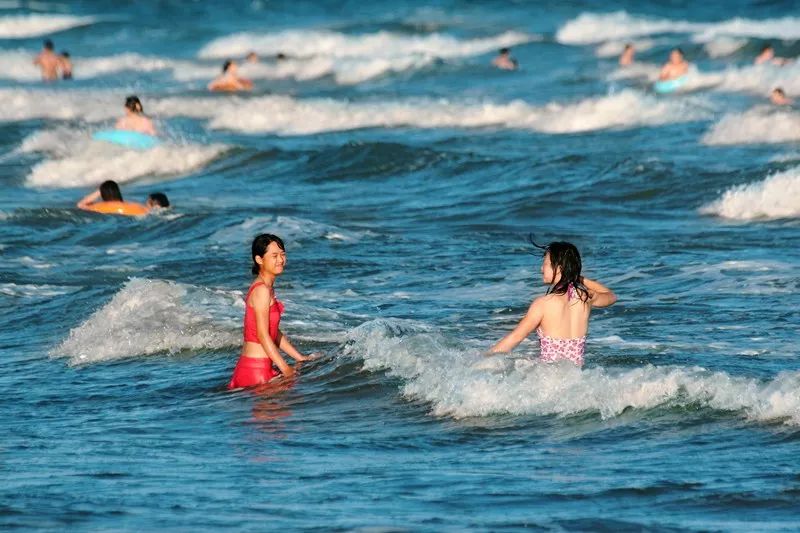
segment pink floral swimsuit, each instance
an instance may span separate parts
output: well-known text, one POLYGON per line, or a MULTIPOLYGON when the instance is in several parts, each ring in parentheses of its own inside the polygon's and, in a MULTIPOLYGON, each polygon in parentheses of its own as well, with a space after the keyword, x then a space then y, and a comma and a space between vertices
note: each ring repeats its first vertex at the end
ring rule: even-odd
MULTIPOLYGON (((586 340, 586 336, 575 338, 564 339, 551 337, 543 334, 541 328, 536 329, 540 342, 540 360, 550 363, 565 359, 570 361, 582 368, 586 340)), ((567 292, 568 300, 572 300, 576 295, 574 287, 570 285, 567 292)))

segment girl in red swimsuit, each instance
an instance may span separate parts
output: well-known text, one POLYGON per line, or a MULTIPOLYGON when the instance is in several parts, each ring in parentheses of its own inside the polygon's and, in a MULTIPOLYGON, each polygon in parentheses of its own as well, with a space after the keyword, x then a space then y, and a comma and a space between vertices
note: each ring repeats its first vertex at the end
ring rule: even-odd
POLYGON ((260 385, 268 382, 279 374, 273 367, 273 363, 284 377, 292 377, 295 371, 280 354, 279 349, 298 362, 310 359, 299 352, 280 330, 280 320, 284 307, 274 294, 273 287, 276 277, 282 274, 286 263, 286 257, 284 243, 279 237, 271 234, 261 234, 255 238, 252 244, 253 274, 258 276, 251 286, 245 298, 244 335, 244 346, 228 387, 230 389, 260 385))

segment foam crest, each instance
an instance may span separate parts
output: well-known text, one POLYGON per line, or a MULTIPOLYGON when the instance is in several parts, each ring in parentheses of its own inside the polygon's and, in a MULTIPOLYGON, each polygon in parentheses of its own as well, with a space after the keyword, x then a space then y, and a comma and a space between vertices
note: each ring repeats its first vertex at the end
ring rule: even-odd
POLYGON ((175 353, 186 350, 219 349, 238 346, 241 342, 241 332, 233 317, 241 313, 241 297, 239 293, 215 291, 162 280, 132 279, 106 304, 95 312, 79 326, 71 330, 67 338, 49 354, 54 357, 68 357, 71 364, 85 364, 159 353, 175 353), (222 323, 212 317, 228 309, 232 310, 230 320, 222 323))
MULTIPOLYGON (((146 99, 145 108, 149 114, 161 118, 183 116, 209 121, 209 127, 249 133, 272 133, 284 135, 302 135, 365 128, 415 127, 420 128, 470 128, 493 127, 530 130, 548 133, 570 133, 612 128, 624 128, 700 119, 708 117, 707 105, 698 105, 699 99, 661 99, 632 90, 626 90, 612 95, 590 98, 571 103, 553 103, 543 106, 533 106, 522 101, 505 103, 452 101, 426 99, 352 102, 332 99, 297 99, 287 96, 233 96, 223 99, 212 97, 171 97, 146 99)), ((101 91, 82 93, 9 89, 0 91, 0 97, 7 96, 4 106, 0 106, 0 120, 12 121, 42 118, 96 122, 112 119, 120 114, 119 94, 101 91)))
POLYGON ((748 43, 746 39, 735 38, 727 36, 720 36, 711 40, 704 45, 705 50, 711 58, 717 58, 731 55, 745 46, 748 43))
POLYGON ((250 218, 241 223, 218 230, 210 237, 211 241, 230 245, 230 243, 239 243, 243 244, 250 243, 254 235, 267 232, 279 235, 291 246, 295 246, 304 240, 323 238, 331 240, 344 241, 354 241, 360 239, 360 234, 342 229, 332 225, 323 224, 312 220, 287 216, 265 216, 250 218))
POLYGON ((632 369, 595 367, 581 370, 569 363, 543 364, 531 359, 516 359, 506 356, 484 357, 476 350, 456 345, 437 332, 408 321, 374 320, 349 331, 344 350, 345 356, 360 358, 368 371, 382 370, 403 380, 402 393, 405 397, 430 403, 434 415, 458 418, 499 414, 567 416, 591 411, 605 418, 617 416, 630 407, 643 410, 664 407, 701 405, 715 410, 740 412, 750 419, 761 421, 781 421, 800 426, 800 372, 781 373, 768 382, 711 371, 698 367, 661 367, 650 365, 632 369))
POLYGON ((702 208, 701 213, 737 220, 775 219, 800 217, 800 166, 774 174, 759 182, 737 186, 725 191, 721 198, 702 208))
MULTIPOLYGON (((161 58, 144 56, 134 53, 126 53, 111 56, 91 57, 72 57, 74 79, 87 79, 126 71, 137 72, 148 72, 175 68, 182 63, 161 58)), ((41 79, 40 71, 32 62, 32 55, 30 51, 18 50, 0 52, 0 62, 4 67, 0 72, 0 78, 21 81, 37 81, 41 79)))
POLYGON ((461 39, 444 34, 408 35, 382 31, 368 34, 352 35, 330 31, 288 30, 280 32, 267 34, 249 33, 238 33, 213 40, 200 50, 199 56, 203 58, 223 58, 244 56, 250 51, 255 51, 262 55, 271 56, 282 53, 297 57, 324 56, 338 58, 394 58, 418 55, 446 58, 464 57, 486 53, 502 47, 508 47, 540 39, 535 35, 510 31, 492 37, 469 39, 461 39))
POLYGON ((583 13, 563 25, 556 33, 556 38, 559 43, 577 45, 599 43, 606 41, 627 39, 644 36, 668 33, 687 33, 702 29, 703 25, 696 23, 653 18, 631 15, 623 11, 602 14, 594 13, 583 13))
POLYGON ((800 38, 800 18, 792 17, 758 20, 735 18, 720 22, 704 23, 665 19, 633 15, 623 11, 608 13, 583 13, 565 24, 556 32, 556 39, 561 43, 579 45, 598 43, 613 40, 620 40, 653 35, 672 33, 692 33, 694 42, 709 42, 721 37, 772 38, 791 40, 800 38))
MULTIPOLYGON (((411 56, 389 59, 380 57, 355 59, 345 58, 319 57, 288 59, 272 63, 242 64, 240 71, 242 76, 251 79, 286 79, 298 81, 306 81, 331 76, 337 84, 350 85, 360 83, 387 74, 422 68, 432 63, 435 58, 416 55, 411 56)), ((219 74, 219 65, 210 66, 186 62, 172 64, 174 78, 179 81, 210 80, 219 74)))
POLYGON ((727 114, 711 128, 700 140, 705 144, 714 145, 777 143, 794 142, 800 140, 800 113, 793 111, 760 106, 744 112, 727 114))
POLYGON ((656 44, 654 40, 648 39, 639 39, 626 41, 614 40, 605 42, 599 45, 594 53, 599 57, 615 57, 620 55, 624 50, 625 45, 629 43, 633 45, 637 53, 651 49, 656 44))
POLYGON ((25 152, 43 152, 55 155, 55 159, 44 160, 33 167, 26 180, 28 186, 52 188, 94 186, 109 178, 122 183, 148 176, 173 176, 185 174, 203 167, 228 149, 225 145, 162 144, 145 151, 132 150, 107 143, 91 140, 84 131, 60 128, 55 130, 39 132, 25 139, 19 150, 25 152))
POLYGON ((35 119, 78 120, 89 122, 97 122, 111 119, 120 116, 123 100, 118 92, 107 91, 37 90, 15 89, 0 89, 0 99, 4 102, 0 109, 0 121, 19 121, 35 119))
POLYGON ((661 124, 704 118, 708 113, 691 102, 656 98, 629 90, 612 95, 587 99, 568 104, 553 103, 542 107, 532 106, 520 100, 505 104, 487 103, 469 103, 426 100, 354 103, 327 99, 301 100, 280 96, 270 96, 244 100, 230 100, 211 109, 215 114, 210 118, 210 127, 252 133, 269 132, 288 135, 300 135, 363 128, 381 127, 458 128, 498 127, 538 131, 548 133, 566 133, 661 124))
POLYGON ((42 14, 32 14, 28 15, 9 15, 0 17, 0 38, 7 39, 16 39, 33 37, 51 34, 77 27, 89 25, 96 21, 95 17, 83 16, 85 17, 66 15, 42 14))

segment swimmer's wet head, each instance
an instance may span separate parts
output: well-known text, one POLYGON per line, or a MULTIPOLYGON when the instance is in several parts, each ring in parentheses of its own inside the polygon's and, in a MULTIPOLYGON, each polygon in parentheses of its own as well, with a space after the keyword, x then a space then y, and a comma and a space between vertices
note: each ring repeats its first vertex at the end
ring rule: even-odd
POLYGON ((583 282, 583 278, 581 274, 582 266, 581 256, 577 248, 572 243, 561 241, 555 241, 545 245, 539 245, 529 236, 530 243, 543 252, 543 258, 541 268, 543 282, 550 285, 547 294, 567 294, 571 285, 582 300, 586 302, 589 298, 589 292, 583 282))
POLYGON ((682 49, 675 47, 670 53, 670 61, 677 63, 682 62, 685 56, 682 50, 682 49))
POLYGON ((265 233, 257 236, 253 241, 251 248, 251 256, 253 263, 251 271, 255 277, 263 273, 272 276, 280 275, 283 271, 286 263, 285 245, 281 238, 272 234, 265 233))
POLYGON ((43 48, 47 50, 51 51, 54 49, 54 45, 52 40, 48 39, 43 42, 43 48))
POLYGON ((148 207, 166 208, 170 207, 170 203, 165 193, 158 192, 149 194, 146 203, 148 207))
POLYGON ((118 184, 114 181, 110 180, 107 180, 100 185, 99 189, 102 200, 107 202, 114 201, 122 202, 123 200, 118 184))
POLYGON ((510 49, 508 48, 502 48, 499 50, 499 54, 504 56, 509 54, 510 53, 510 49))
POLYGON ((234 67, 235 69, 235 62, 231 60, 226 60, 223 65, 222 67, 222 71, 223 73, 227 73, 230 68, 234 67))
POLYGON ((143 107, 138 97, 134 95, 131 95, 126 98, 125 104, 125 108, 133 113, 138 114, 144 114, 143 107))

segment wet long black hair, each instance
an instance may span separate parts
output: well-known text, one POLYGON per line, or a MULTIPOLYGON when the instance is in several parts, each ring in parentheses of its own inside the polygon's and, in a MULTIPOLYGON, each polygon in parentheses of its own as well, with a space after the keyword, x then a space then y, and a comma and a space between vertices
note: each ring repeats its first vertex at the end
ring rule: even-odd
POLYGON ((285 245, 281 238, 272 234, 264 233, 266 234, 261 234, 255 237, 252 244, 252 251, 251 256, 253 263, 251 271, 254 276, 258 275, 260 271, 260 266, 255 259, 256 256, 261 257, 266 253, 267 249, 272 242, 275 242, 281 250, 285 251, 285 245))
POLYGON ((551 285, 546 294, 566 294, 571 284, 574 288, 580 299, 585 302, 590 298, 588 289, 583 283, 583 278, 581 274, 582 263, 579 251, 573 244, 563 241, 553 241, 546 245, 540 245, 535 242, 531 234, 528 241, 535 247, 542 251, 543 256, 548 254, 554 273, 560 269, 561 275, 557 283, 551 285))
POLYGON ((107 180, 100 185, 99 190, 103 201, 117 201, 122 202, 123 198, 121 192, 117 183, 111 180, 107 180))
POLYGON ((125 103, 125 107, 135 113, 144 114, 143 107, 139 98, 135 95, 127 96, 125 103))

